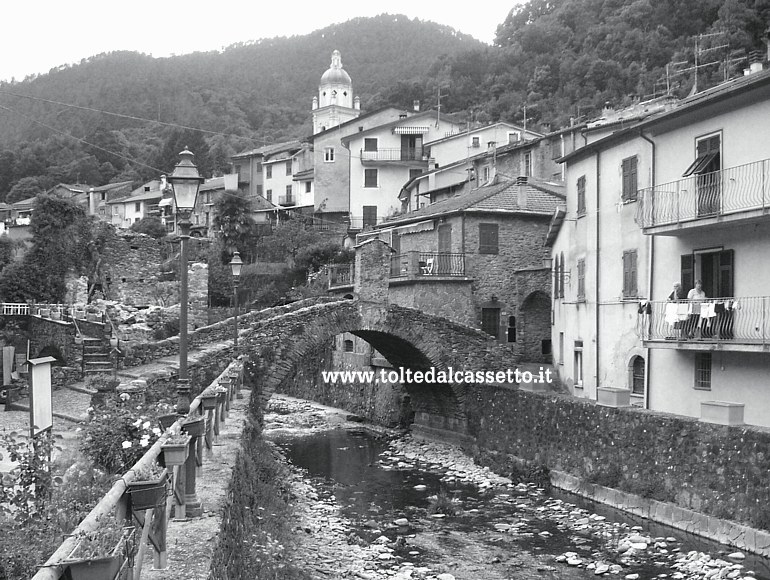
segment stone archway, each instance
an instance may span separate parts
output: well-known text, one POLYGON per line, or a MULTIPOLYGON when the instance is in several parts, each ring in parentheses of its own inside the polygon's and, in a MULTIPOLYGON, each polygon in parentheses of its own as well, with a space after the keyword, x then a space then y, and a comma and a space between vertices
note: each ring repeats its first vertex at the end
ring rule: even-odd
MULTIPOLYGON (((310 306, 252 323, 251 328, 241 334, 241 342, 251 358, 247 370, 253 385, 260 389, 263 402, 294 376, 303 363, 325 347, 338 334, 349 332, 367 341, 399 371, 426 372, 506 371, 517 367, 511 352, 480 331, 412 309, 391 305, 380 305, 353 300, 342 300, 310 306)), ((445 383, 410 380, 403 381, 415 412, 415 422, 424 428, 466 433, 465 384, 461 382, 445 383)))
POLYGON ((551 301, 549 295, 541 290, 535 290, 528 295, 521 304, 520 311, 519 330, 518 334, 522 345, 522 359, 527 362, 552 363, 551 330, 551 301))

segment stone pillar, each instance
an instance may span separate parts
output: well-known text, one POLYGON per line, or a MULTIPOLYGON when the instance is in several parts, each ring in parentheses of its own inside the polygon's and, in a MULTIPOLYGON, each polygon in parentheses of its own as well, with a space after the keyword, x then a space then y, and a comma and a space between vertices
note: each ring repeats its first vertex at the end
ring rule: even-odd
POLYGON ((198 437, 192 437, 189 443, 189 449, 188 456, 184 464, 181 468, 184 472, 184 494, 185 516, 188 518, 202 516, 202 505, 196 493, 197 448, 198 437))
POLYGON ((356 246, 354 286, 354 291, 358 299, 364 302, 372 302, 382 305, 388 303, 388 292, 390 276, 390 263, 393 252, 388 244, 378 239, 372 239, 356 246))

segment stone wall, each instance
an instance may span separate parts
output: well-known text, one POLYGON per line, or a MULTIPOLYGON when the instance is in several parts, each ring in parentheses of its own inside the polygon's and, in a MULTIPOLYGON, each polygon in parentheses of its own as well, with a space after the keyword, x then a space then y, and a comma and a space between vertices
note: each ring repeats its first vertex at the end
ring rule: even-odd
MULTIPOLYGON (((511 471, 512 456, 536 462, 591 483, 618 489, 641 497, 641 501, 664 502, 670 515, 674 505, 685 515, 690 510, 770 531, 770 490, 765 477, 770 469, 770 430, 752 427, 730 427, 700 422, 695 419, 634 408, 606 408, 587 400, 563 395, 533 393, 490 386, 482 388, 471 388, 466 393, 469 432, 477 437, 477 444, 486 463, 503 473, 511 471)), ((708 517, 700 519, 699 533, 709 532, 708 517)), ((684 529, 696 530, 697 524, 685 522, 684 529)))
POLYGON ((116 236, 108 238, 106 245, 101 251, 102 267, 105 276, 109 281, 109 288, 106 298, 132 305, 143 305, 156 304, 155 292, 162 260, 160 245, 158 241, 144 234, 120 230, 116 236))
POLYGON ((434 280, 427 278, 419 278, 415 280, 391 280, 388 297, 390 302, 402 306, 423 310, 437 316, 441 316, 469 326, 478 326, 476 311, 473 304, 472 287, 471 281, 462 279, 450 280, 434 280))
POLYGON ((79 349, 75 348, 74 339, 74 328, 71 323, 46 319, 36 316, 29 316, 30 357, 35 358, 50 355, 61 359, 64 364, 76 366, 80 365, 79 349))

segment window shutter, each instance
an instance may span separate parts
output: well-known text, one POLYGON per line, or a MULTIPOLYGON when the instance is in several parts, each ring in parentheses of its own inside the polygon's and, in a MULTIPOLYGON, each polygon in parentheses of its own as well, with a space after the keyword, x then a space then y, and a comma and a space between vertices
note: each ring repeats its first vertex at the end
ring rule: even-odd
POLYGON ((629 296, 631 283, 630 276, 630 252, 623 252, 623 296, 625 297, 629 296))
POLYGON ((488 254, 498 254, 498 224, 479 224, 479 253, 488 254))
POLYGON ((681 274, 680 274, 682 289, 685 295, 694 287, 694 256, 691 254, 681 255, 681 274))
POLYGON ((637 251, 629 252, 630 264, 630 277, 631 281, 630 288, 630 296, 635 297, 639 295, 638 288, 638 282, 637 259, 637 251))
POLYGON ((734 291, 733 287, 734 273, 734 250, 724 250, 719 253, 719 287, 718 289, 719 297, 732 297, 734 291))

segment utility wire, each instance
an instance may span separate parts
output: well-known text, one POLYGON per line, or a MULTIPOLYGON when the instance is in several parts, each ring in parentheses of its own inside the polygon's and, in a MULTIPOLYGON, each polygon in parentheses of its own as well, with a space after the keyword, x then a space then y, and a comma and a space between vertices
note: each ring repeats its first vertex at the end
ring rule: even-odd
POLYGON ((28 99, 91 112, 132 120, 154 123, 166 126, 199 132, 214 135, 219 135, 227 137, 236 137, 256 142, 265 145, 271 144, 268 140, 254 138, 193 127, 180 124, 151 119, 108 111, 85 106, 72 104, 30 95, 26 95, 3 90, 0 90, 0 95, 5 95, 28 99))

